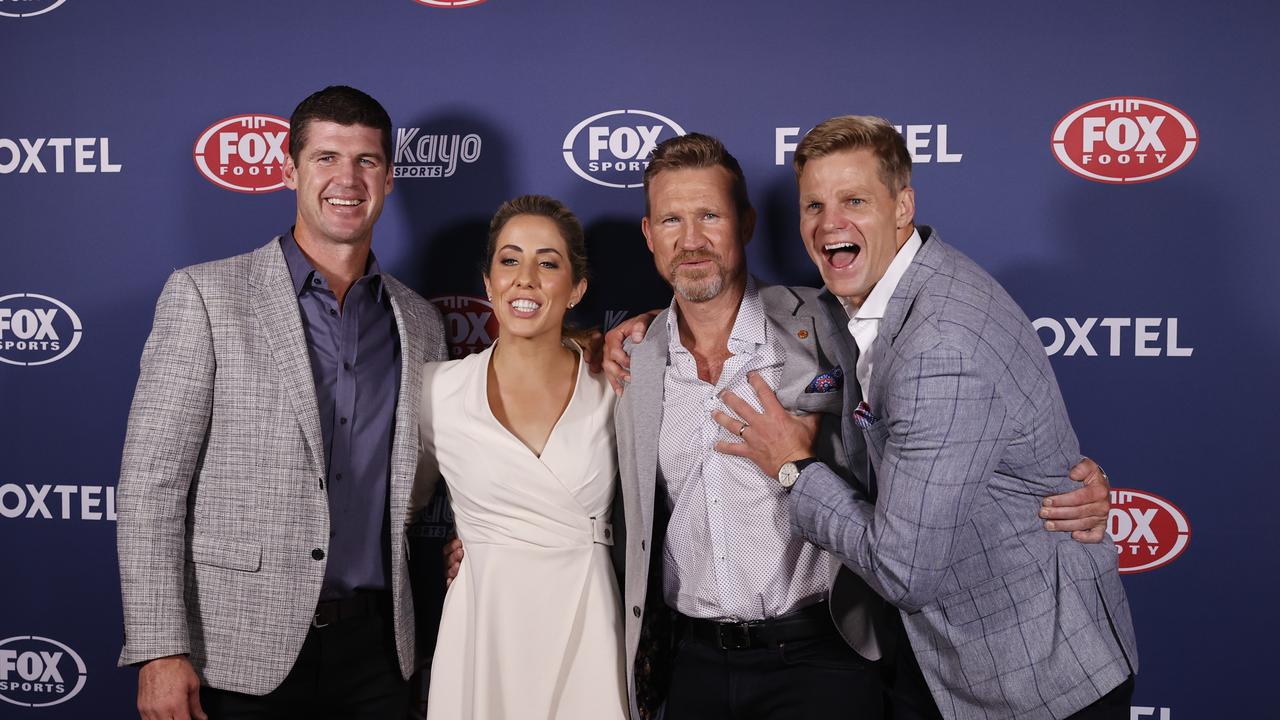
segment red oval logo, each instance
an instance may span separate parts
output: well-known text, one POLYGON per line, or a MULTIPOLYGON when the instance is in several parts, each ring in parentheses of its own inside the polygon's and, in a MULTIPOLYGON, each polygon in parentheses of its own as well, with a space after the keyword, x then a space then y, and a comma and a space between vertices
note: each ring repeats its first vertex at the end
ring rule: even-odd
POLYGON ((1108 520, 1108 531, 1116 546, 1119 558, 1119 572, 1134 573, 1149 571, 1168 564, 1178 557, 1187 547, 1190 537, 1190 528, 1186 515, 1170 501, 1154 494, 1130 489, 1112 489, 1111 494, 1111 508, 1108 520))
POLYGON ((1188 163, 1198 147, 1198 131, 1188 116, 1173 106, 1152 99, 1135 97, 1115 97, 1092 102, 1075 109, 1060 120, 1054 130, 1052 145, 1055 156, 1066 169, 1083 178, 1103 183, 1124 184, 1148 182, 1169 175, 1188 163))
POLYGON ((227 118, 212 125, 202 133, 195 145, 193 154, 197 167, 208 180, 223 188, 244 193, 266 193, 284 188, 282 169, 288 149, 289 124, 286 119, 272 115, 246 114, 227 118))
POLYGON ((498 334, 498 324, 491 304, 484 299, 470 296, 442 296, 429 299, 442 312, 448 342, 450 358, 455 359, 483 351, 491 344, 498 334))

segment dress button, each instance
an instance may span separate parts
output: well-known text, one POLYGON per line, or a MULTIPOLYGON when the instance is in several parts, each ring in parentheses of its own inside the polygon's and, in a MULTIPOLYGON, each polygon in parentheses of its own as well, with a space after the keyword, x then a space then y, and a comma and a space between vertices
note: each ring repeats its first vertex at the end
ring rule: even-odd
POLYGON ((646 550, 646 541, 642 540, 640 544, 640 546, 642 550, 646 550))
POLYGON ((312 550, 311 555, 313 559, 318 561, 323 560, 325 556, 325 552, 320 548, 316 548, 312 550))
POLYGON ((603 533, 605 539, 610 539, 611 537, 611 530, 607 529, 605 529, 603 533))
POLYGON ((641 615, 641 609, 637 606, 633 606, 633 615, 638 619, 641 615))

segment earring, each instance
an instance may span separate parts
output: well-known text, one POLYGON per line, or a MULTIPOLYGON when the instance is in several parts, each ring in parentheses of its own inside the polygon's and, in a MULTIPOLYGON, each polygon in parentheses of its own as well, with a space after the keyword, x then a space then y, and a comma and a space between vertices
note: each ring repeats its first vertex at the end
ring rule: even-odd
POLYGON ((575 305, 575 303, 571 302, 569 303, 568 304, 568 309, 572 309, 575 305))

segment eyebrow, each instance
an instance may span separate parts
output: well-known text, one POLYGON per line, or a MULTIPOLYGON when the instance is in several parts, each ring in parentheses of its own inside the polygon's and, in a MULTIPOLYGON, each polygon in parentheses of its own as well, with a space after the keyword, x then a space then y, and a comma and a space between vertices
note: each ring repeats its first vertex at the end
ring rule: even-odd
MULTIPOLYGON (((548 253, 552 253, 563 256, 563 255, 558 249, 547 247, 545 248, 539 248, 536 252, 536 254, 548 253)), ((518 252, 523 252, 525 249, 513 244, 506 244, 499 249, 499 251, 508 250, 512 250, 518 252)))

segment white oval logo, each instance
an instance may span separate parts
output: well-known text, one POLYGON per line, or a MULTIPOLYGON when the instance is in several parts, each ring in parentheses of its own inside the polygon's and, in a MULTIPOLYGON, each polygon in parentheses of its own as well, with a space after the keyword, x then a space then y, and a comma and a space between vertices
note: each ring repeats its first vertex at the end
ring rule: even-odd
POLYGON ((68 701, 81 691, 87 681, 87 670, 84 662, 77 653, 68 646, 55 640, 36 636, 18 636, 0 640, 0 700, 19 706, 33 708, 55 705, 68 701))
POLYGON ((0 363, 23 366, 37 366, 55 362, 65 357, 75 349, 82 337, 82 325, 78 316, 69 306, 52 297, 31 293, 18 293, 0 297, 0 363))
POLYGON ((275 191, 285 187, 281 172, 288 151, 289 125, 287 120, 277 116, 258 114, 245 114, 227 118, 216 123, 203 132, 195 145, 193 153, 196 166, 206 178, 220 187, 242 193, 262 193, 275 191))
POLYGON ((1124 574, 1149 571, 1170 563, 1186 550, 1191 532, 1186 515, 1168 499, 1146 492, 1118 488, 1111 491, 1112 506, 1108 519, 1108 531, 1115 544, 1119 558, 1119 571, 1124 574))
POLYGON ((615 188, 638 188, 643 186, 642 176, 654 147, 659 143, 674 136, 684 135, 685 131, 675 122, 661 115, 647 111, 630 109, 606 111, 583 120, 568 133, 563 144, 563 155, 566 163, 576 175, 594 184, 615 188))
MULTIPOLYGON (((38 16, 49 12, 64 4, 66 0, 30 0, 14 0, 10 7, 14 5, 21 8, 20 12, 0 9, 0 16, 21 18, 38 16)), ((0 0, 0 8, 4 7, 5 0, 0 0)))
POLYGON ((1129 184, 1153 181, 1170 174, 1187 164, 1198 148, 1198 131, 1189 117, 1179 109, 1160 101, 1136 97, 1115 97, 1088 103, 1074 110, 1061 119, 1054 130, 1052 144, 1055 156, 1066 169, 1081 177, 1102 183, 1129 184))

